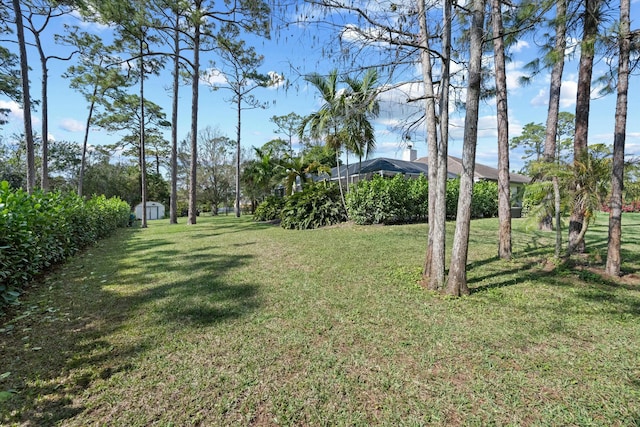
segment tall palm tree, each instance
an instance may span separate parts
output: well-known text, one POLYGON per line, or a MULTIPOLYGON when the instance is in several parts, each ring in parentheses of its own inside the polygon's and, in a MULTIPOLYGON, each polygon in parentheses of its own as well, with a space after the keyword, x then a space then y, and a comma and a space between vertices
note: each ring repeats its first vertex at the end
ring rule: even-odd
POLYGON ((343 145, 340 133, 343 124, 344 112, 344 94, 338 91, 338 72, 334 69, 325 77, 317 73, 313 73, 305 77, 305 80, 311 84, 320 92, 323 103, 319 110, 307 116, 303 119, 299 128, 299 137, 303 136, 305 129, 309 129, 310 137, 317 139, 324 139, 326 144, 335 150, 339 177, 338 181, 342 201, 344 206, 346 206, 341 180, 340 164, 339 160, 341 149, 343 145))
POLYGON ((348 85, 348 89, 345 95, 345 125, 343 129, 346 148, 358 155, 361 162, 363 156, 367 158, 371 152, 375 151, 375 135, 370 119, 378 116, 380 110, 379 103, 377 99, 378 91, 378 77, 377 70, 369 68, 361 80, 348 77, 344 81, 348 85))
MULTIPOLYGON (((375 139, 373 127, 369 119, 379 114, 379 104, 376 99, 378 92, 377 86, 378 76, 376 69, 369 69, 361 80, 348 77, 343 80, 347 87, 343 90, 338 88, 338 73, 336 69, 332 71, 325 77, 317 73, 306 76, 305 80, 312 84, 320 92, 324 103, 318 111, 304 118, 299 129, 300 137, 308 127, 311 138, 324 138, 327 145, 335 150, 339 177, 341 177, 339 157, 342 148, 355 153, 361 157, 368 156, 375 148, 375 139)), ((344 205, 344 194, 340 178, 339 185, 342 200, 344 205)))

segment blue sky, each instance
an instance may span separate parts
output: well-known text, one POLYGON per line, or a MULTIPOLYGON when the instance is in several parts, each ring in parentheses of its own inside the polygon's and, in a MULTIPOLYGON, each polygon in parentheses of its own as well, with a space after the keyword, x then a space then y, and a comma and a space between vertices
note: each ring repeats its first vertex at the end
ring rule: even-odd
MULTIPOLYGON (((256 89, 255 96, 271 105, 268 109, 243 110, 242 147, 259 146, 278 136, 269 117, 294 112, 305 115, 315 111, 320 105, 316 92, 306 84, 301 75, 313 72, 325 73, 341 64, 336 57, 326 54, 336 47, 335 27, 320 28, 309 25, 290 25, 273 36, 271 40, 248 38, 248 42, 266 57, 262 72, 274 71, 283 74, 288 81, 289 87, 256 89)), ((526 62, 541 54, 531 40, 522 39, 511 50, 513 60, 508 66, 510 138, 518 136, 525 124, 531 122, 544 123, 546 119, 548 90, 548 74, 539 75, 529 86, 521 86, 518 82, 526 62)), ((405 143, 400 132, 395 126, 421 105, 406 104, 407 97, 417 96, 422 89, 418 84, 402 84, 402 78, 409 79, 418 75, 418 67, 409 67, 393 83, 400 84, 398 88, 381 94, 381 115, 375 120, 377 149, 372 157, 390 157, 401 158, 405 143)), ((56 140, 82 141, 87 112, 87 104, 81 95, 69 88, 68 82, 60 77, 70 63, 52 61, 50 68, 50 92, 49 135, 56 140)), ((228 100, 232 94, 226 90, 212 91, 203 83, 200 89, 199 129, 208 126, 217 127, 229 137, 235 138, 235 108, 228 100)), ((594 89, 590 120, 589 142, 612 144, 615 106, 615 96, 598 97, 594 89)), ((491 166, 497 165, 495 102, 490 100, 483 103, 480 117, 477 162, 491 166)), ((637 77, 631 77, 626 153, 630 155, 640 155, 640 103, 633 95, 636 91, 637 77)), ((159 77, 152 77, 146 82, 147 98, 163 107, 170 117, 171 93, 170 88, 171 76, 168 70, 159 77)), ((562 111, 574 112, 577 76, 577 54, 574 60, 568 61, 565 68, 561 106, 562 111)), ((463 114, 452 110, 449 151, 452 156, 461 154, 463 114)), ((189 130, 190 108, 190 87, 183 86, 181 92, 178 134, 180 139, 185 138, 189 130)), ((21 112, 16 104, 0 97, 0 107, 12 108, 9 122, 0 131, 5 136, 22 131, 21 112)), ((76 18, 69 16, 61 19, 48 31, 46 48, 48 53, 62 53, 65 49, 53 43, 53 33, 60 30, 62 23, 81 24, 76 18)), ((40 68, 34 51, 29 51, 31 65, 32 97, 39 98, 39 80, 40 68)), ((115 142, 119 137, 96 128, 90 131, 90 144, 96 145, 115 142)), ((420 157, 427 155, 426 142, 423 135, 415 134, 411 142, 420 157)), ((520 149, 511 152, 511 170, 519 170, 523 163, 520 149)), ((594 70, 594 78, 605 72, 609 65, 604 61, 599 61, 594 70)), ((108 37, 108 28, 89 25, 84 28, 108 37)), ((33 113, 34 127, 38 133, 41 121, 40 110, 33 113)), ((632 6, 632 30, 637 22, 637 1, 632 6)), ((211 57, 205 56, 202 67, 208 67, 211 57)))

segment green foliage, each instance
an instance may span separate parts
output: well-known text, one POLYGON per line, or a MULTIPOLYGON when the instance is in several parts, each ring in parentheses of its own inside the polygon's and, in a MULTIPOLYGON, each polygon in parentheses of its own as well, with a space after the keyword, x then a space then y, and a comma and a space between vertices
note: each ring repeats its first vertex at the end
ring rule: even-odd
MULTIPOLYGON (((361 181, 345 196, 350 219, 359 224, 380 224, 409 223, 427 220, 428 208, 428 181, 423 175, 417 179, 406 179, 401 175, 396 175, 391 179, 375 176, 371 181, 361 181)), ((497 215, 498 208, 497 183, 489 181, 480 181, 474 185, 472 208, 472 218, 493 217, 497 215)), ((459 179, 447 180, 446 195, 446 217, 453 220, 456 216, 459 189, 459 179)))
POLYGON ((284 198, 276 196, 268 196, 263 202, 259 204, 254 213, 253 217, 254 221, 270 221, 280 219, 281 215, 281 212, 285 205, 286 200, 284 198))
POLYGON ((307 186, 302 192, 295 193, 287 198, 284 208, 282 210, 282 218, 281 226, 286 229, 312 229, 335 224, 345 221, 347 217, 341 202, 339 189, 334 185, 315 184, 307 186))
POLYGON ((396 175, 390 180, 377 175, 372 180, 360 181, 346 196, 346 203, 350 218, 358 224, 383 224, 414 222, 426 219, 428 208, 428 180, 423 176, 415 180, 407 180, 401 175, 396 175))
POLYGON ((473 189, 473 197, 471 207, 471 211, 472 218, 483 218, 496 217, 498 213, 498 187, 496 182, 492 181, 479 181, 474 184, 473 189))
POLYGON ((115 198, 109 199, 103 196, 94 198, 86 202, 75 194, 65 194, 58 192, 47 193, 37 190, 32 196, 21 189, 15 190, 11 189, 8 182, 3 181, 0 186, 0 305, 16 303, 22 287, 46 268, 65 259, 79 250, 110 234, 115 228, 127 226, 130 208, 127 203, 115 198))

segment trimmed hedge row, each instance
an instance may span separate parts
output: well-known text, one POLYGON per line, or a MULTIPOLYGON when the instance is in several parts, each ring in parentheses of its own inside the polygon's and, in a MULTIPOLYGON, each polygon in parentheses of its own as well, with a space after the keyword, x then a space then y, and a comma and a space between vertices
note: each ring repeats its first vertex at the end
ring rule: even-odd
MULTIPOLYGON (((350 219, 359 224, 388 224, 426 221, 428 212, 428 182, 425 176, 414 179, 406 179, 401 175, 397 175, 390 179, 375 175, 372 180, 362 181, 351 187, 345 199, 350 219)), ((315 228, 340 222, 345 220, 344 211, 341 205, 337 185, 332 185, 327 187, 317 184, 306 188, 301 192, 284 199, 273 196, 268 198, 257 207, 253 220, 260 221, 282 219, 282 227, 290 229, 315 228)), ((474 184, 471 212, 472 218, 495 217, 498 212, 498 194, 497 183, 489 181, 481 181, 474 184)), ((447 180, 446 195, 446 219, 456 219, 460 180, 459 179, 447 180)))
MULTIPOLYGON (((427 220, 428 206, 428 181, 423 175, 416 179, 407 179, 398 174, 391 179, 375 176, 371 181, 360 181, 356 186, 351 188, 346 197, 346 203, 349 214, 349 218, 358 224, 385 224, 418 222, 427 220)), ((480 181, 474 184, 471 212, 472 218, 493 217, 497 215, 498 209, 498 196, 497 183, 489 181, 480 181)), ((447 181, 446 192, 446 219, 455 219, 457 214, 457 207, 460 183, 459 179, 452 179, 447 181)))
POLYGON ((0 183, 0 305, 16 303, 21 290, 32 278, 48 267, 63 260, 83 248, 108 235, 117 228, 127 226, 130 213, 130 206, 118 198, 106 199, 103 195, 87 201, 74 194, 63 194, 59 192, 48 192, 36 191, 31 196, 21 189, 15 190, 10 188, 8 182, 4 181, 0 183))

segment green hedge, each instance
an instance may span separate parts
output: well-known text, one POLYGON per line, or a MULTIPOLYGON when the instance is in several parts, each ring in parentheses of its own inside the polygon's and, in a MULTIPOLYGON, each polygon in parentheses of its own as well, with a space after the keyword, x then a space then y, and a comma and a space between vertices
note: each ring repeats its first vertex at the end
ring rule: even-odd
POLYGON ((253 216, 254 221, 271 221, 276 220, 281 218, 281 212, 285 205, 286 199, 282 197, 274 196, 268 196, 264 201, 259 204, 254 213, 253 216))
MULTIPOLYGON (((358 224, 384 224, 417 222, 426 220, 428 211, 428 182, 425 176, 421 176, 417 179, 406 179, 401 175, 397 175, 390 179, 375 175, 371 181, 360 181, 356 186, 352 187, 346 197, 346 201, 349 218, 358 224)), ((497 183, 489 181, 481 181, 474 184, 473 198, 471 212, 473 218, 492 217, 497 215, 498 205, 498 198, 497 183)), ((457 212, 457 207, 459 191, 459 179, 447 180, 446 195, 446 215, 448 219, 455 219, 457 212)))
POLYGON ((416 179, 406 179, 401 175, 397 175, 390 179, 376 175, 370 180, 364 180, 357 183, 346 196, 346 202, 349 218, 358 224, 382 224, 415 222, 426 220, 428 208, 428 181, 423 175, 416 179))
POLYGON ((74 194, 64 194, 57 192, 48 193, 37 191, 30 195, 22 190, 13 190, 5 180, 0 185, 0 305, 15 303, 24 285, 46 268, 63 260, 83 248, 108 235, 117 228, 127 226, 131 209, 127 203, 117 198, 106 199, 103 195, 86 201, 74 194))
POLYGON ((346 221, 346 213, 340 199, 340 192, 336 185, 315 184, 311 185, 307 185, 302 192, 295 193, 288 197, 281 213, 281 226, 286 229, 312 229, 324 226, 335 224, 346 221))

